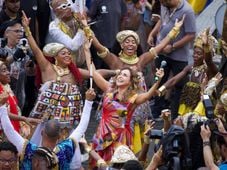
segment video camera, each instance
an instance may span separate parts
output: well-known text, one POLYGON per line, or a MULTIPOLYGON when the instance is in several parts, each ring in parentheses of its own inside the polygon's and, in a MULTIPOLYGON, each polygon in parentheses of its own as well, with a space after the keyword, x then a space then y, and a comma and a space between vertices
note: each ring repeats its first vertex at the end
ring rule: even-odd
POLYGON ((205 108, 206 117, 209 119, 205 122, 204 121, 205 125, 208 125, 211 131, 218 131, 218 127, 217 126, 214 117, 215 119, 214 112, 214 107, 212 102, 209 96, 210 95, 203 95, 203 104, 205 108))
POLYGON ((151 130, 150 134, 150 138, 155 139, 160 139, 159 143, 155 146, 155 152, 158 150, 161 145, 163 146, 162 151, 163 149, 163 159, 165 162, 165 166, 161 167, 164 169, 190 169, 192 164, 191 156, 190 153, 188 137, 183 128, 180 127, 175 125, 172 125, 166 134, 163 134, 162 130, 151 130))

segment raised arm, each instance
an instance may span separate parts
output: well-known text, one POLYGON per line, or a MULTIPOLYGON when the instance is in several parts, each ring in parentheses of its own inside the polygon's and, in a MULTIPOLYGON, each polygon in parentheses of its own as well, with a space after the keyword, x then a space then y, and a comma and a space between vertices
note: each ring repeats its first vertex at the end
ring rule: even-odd
MULTIPOLYGON (((94 64, 92 64, 93 77, 95 82, 100 89, 104 92, 105 92, 109 89, 110 85, 110 83, 103 78, 96 70, 94 64)), ((87 67, 89 70, 89 72, 91 68, 90 67, 91 61, 90 46, 90 42, 86 41, 84 45, 84 52, 86 59, 87 67)))
POLYGON ((22 17, 22 24, 24 28, 26 37, 27 37, 28 42, 36 59, 37 63, 38 63, 41 70, 42 71, 46 70, 47 66, 51 66, 51 64, 49 62, 44 56, 42 52, 35 41, 32 35, 29 27, 30 19, 29 17, 28 19, 24 11, 22 11, 23 16, 22 17))
POLYGON ((63 44, 69 49, 73 51, 75 51, 79 49, 83 44, 85 40, 85 36, 83 30, 79 29, 75 36, 72 38, 59 29, 58 24, 59 23, 52 22, 50 23, 49 28, 49 34, 50 34, 52 39, 56 42, 63 44))
POLYGON ((16 131, 14 129, 9 119, 8 114, 8 107, 7 109, 6 105, 4 105, 0 107, 0 117, 1 123, 4 133, 7 137, 8 140, 16 146, 19 153, 22 153, 24 145, 26 141, 23 137, 21 137, 19 133, 16 131))
POLYGON ((156 94, 156 90, 158 87, 162 77, 164 76, 164 72, 163 68, 159 68, 161 69, 157 69, 156 76, 160 77, 159 78, 158 81, 154 83, 152 87, 147 91, 149 92, 142 93, 138 95, 135 101, 135 104, 138 105, 143 103, 150 99, 150 98, 156 94))
POLYGON ((191 71, 192 67, 192 65, 189 65, 187 66, 179 73, 178 74, 171 78, 166 82, 158 89, 159 93, 159 96, 161 96, 165 94, 165 91, 173 87, 177 83, 181 80, 191 71))
POLYGON ((207 75, 209 80, 213 77, 218 73, 218 69, 216 65, 214 63, 212 59, 213 55, 213 51, 212 50, 214 41, 212 37, 209 34, 210 28, 207 28, 201 35, 203 43, 204 49, 205 61, 207 65, 208 69, 207 67, 207 75))
POLYGON ((92 43, 96 50, 97 50, 97 54, 112 70, 119 69, 119 65, 120 61, 118 57, 109 51, 108 48, 104 47, 98 40, 94 35, 92 43))
POLYGON ((217 170, 219 169, 214 162, 214 160, 210 144, 210 140, 211 132, 208 126, 202 125, 201 128, 201 130, 200 134, 203 141, 203 154, 206 167, 212 170, 217 170))
POLYGON ((83 110, 81 119, 79 125, 77 127, 72 133, 69 137, 70 138, 74 139, 75 141, 79 141, 83 134, 86 132, 90 118, 91 111, 92 107, 93 101, 96 95, 95 94, 94 89, 89 89, 86 93, 86 97, 85 104, 83 110))
POLYGON ((140 56, 140 65, 142 69, 144 66, 155 58, 156 58, 159 53, 164 49, 166 45, 170 43, 171 40, 175 39, 180 32, 180 28, 182 27, 184 21, 185 15, 184 15, 180 21, 176 20, 175 25, 165 38, 156 46, 155 47, 151 47, 149 51, 147 52, 146 52, 140 56))

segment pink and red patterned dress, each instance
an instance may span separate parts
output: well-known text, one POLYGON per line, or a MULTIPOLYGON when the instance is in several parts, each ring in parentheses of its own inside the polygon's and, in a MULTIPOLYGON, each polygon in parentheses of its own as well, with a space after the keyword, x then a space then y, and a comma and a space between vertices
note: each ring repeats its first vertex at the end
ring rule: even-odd
POLYGON ((107 93, 104 97, 103 101, 102 110, 102 117, 101 119, 98 127, 96 133, 93 138, 93 147, 105 161, 109 162, 114 152, 114 150, 117 146, 122 144, 129 146, 132 150, 133 138, 133 132, 130 126, 130 124, 134 110, 135 110, 134 102, 137 96, 137 94, 135 94, 129 98, 127 102, 121 102, 116 98, 114 93, 107 93))

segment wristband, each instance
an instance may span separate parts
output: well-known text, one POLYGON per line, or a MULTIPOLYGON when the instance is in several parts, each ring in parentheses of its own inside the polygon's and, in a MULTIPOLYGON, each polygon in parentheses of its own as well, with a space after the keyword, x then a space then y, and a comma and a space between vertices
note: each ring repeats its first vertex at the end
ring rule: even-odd
POLYGON ((105 167, 106 163, 103 159, 99 159, 98 161, 97 159, 97 167, 99 167, 99 168, 104 165, 105 167))
POLYGON ((109 49, 105 47, 104 46, 104 51, 100 53, 98 51, 97 54, 100 58, 105 58, 109 52, 109 49))
POLYGON ((166 90, 166 88, 163 84, 158 90, 160 92, 159 96, 163 96, 166 90))
POLYGON ((155 60, 158 56, 156 52, 154 47, 151 47, 149 50, 150 54, 154 56, 154 58, 155 60))
POLYGON ((146 144, 150 144, 150 140, 149 136, 145 135, 144 136, 144 143, 146 144))
POLYGON ((208 146, 210 146, 210 142, 209 141, 205 141, 204 143, 203 141, 203 147, 208 146))
POLYGON ((27 26, 25 27, 24 28, 26 38, 27 37, 31 36, 32 35, 29 27, 27 26))

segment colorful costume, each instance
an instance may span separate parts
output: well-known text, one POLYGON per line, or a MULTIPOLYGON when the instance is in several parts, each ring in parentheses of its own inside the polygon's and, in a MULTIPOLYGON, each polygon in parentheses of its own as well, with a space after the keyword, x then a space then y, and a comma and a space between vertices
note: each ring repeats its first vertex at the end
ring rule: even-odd
POLYGON ((53 82, 46 82, 42 87, 40 90, 41 91, 35 106, 31 114, 32 117, 38 117, 40 118, 44 116, 47 116, 47 118, 52 117, 50 118, 58 119, 61 123, 66 125, 67 126, 71 126, 73 125, 74 127, 78 125, 80 118, 81 111, 82 105, 81 95, 77 85, 73 85, 68 83, 63 83, 57 82, 51 81, 53 82))
MULTIPOLYGON (((58 168, 55 169, 68 170, 70 169, 69 166, 73 156, 76 147, 76 143, 71 139, 67 139, 57 144, 57 145, 54 150, 55 153, 58 158, 58 168)), ((32 158, 34 153, 37 149, 38 147, 37 145, 27 141, 26 145, 25 143, 25 148, 23 152, 22 153, 22 159, 21 157, 22 163, 20 169, 25 170, 33 169, 32 168, 32 158)))
POLYGON ((107 93, 104 97, 103 101, 102 114, 102 119, 101 119, 95 135, 94 136, 93 140, 94 148, 100 155, 105 161, 110 161, 115 149, 118 145, 126 145, 132 148, 133 140, 133 136, 132 129, 130 126, 130 124, 134 110, 132 106, 136 98, 137 94, 134 95, 129 98, 127 102, 120 102, 115 98, 115 94, 113 93, 107 93))
POLYGON ((190 81, 186 83, 186 84, 183 89, 180 101, 180 105, 179 108, 178 113, 183 116, 184 115, 187 113, 192 112, 201 116, 205 116, 205 109, 203 104, 201 100, 201 88, 200 86, 204 77, 205 77, 206 73, 207 66, 204 63, 203 65, 196 67, 195 66, 192 70, 190 81))
MULTIPOLYGON (((4 92, 2 91, 7 91, 9 95, 8 100, 9 109, 11 114, 20 115, 21 115, 20 109, 17 104, 18 103, 16 97, 13 93, 9 85, 8 84, 4 86, 1 83, 0 85, 0 94, 4 92)), ((11 120, 11 122, 15 130, 18 132, 20 131, 20 122, 15 120, 11 120)))
MULTIPOLYGON (((77 127, 70 135, 66 140, 64 140, 57 144, 53 151, 57 156, 59 161, 58 162, 58 168, 59 170, 80 169, 81 165, 80 151, 78 143, 75 141, 79 141, 82 136, 85 132, 87 128, 89 122, 92 105, 92 101, 85 100, 85 103, 81 120, 78 126, 77 127)), ((32 158, 35 151, 40 146, 32 142, 25 139, 18 134, 13 128, 8 116, 7 109, 5 106, 1 106, 0 109, 0 117, 3 130, 9 141, 13 143, 17 148, 18 152, 21 156, 20 161, 21 159, 21 169, 29 170, 32 169, 32 158)), ((39 132, 41 136, 41 131, 39 131, 39 132)))

